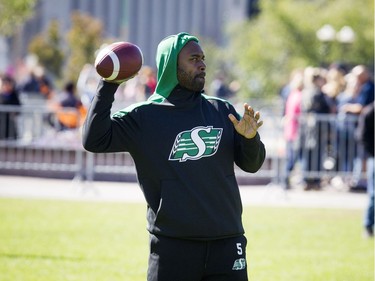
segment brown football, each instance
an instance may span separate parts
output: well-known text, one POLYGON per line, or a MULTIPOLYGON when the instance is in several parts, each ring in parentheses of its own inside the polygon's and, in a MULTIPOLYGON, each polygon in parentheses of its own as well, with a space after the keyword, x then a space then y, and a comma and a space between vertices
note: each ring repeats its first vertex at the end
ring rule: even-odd
POLYGON ((137 74, 141 68, 143 63, 143 56, 141 51, 139 47, 133 43, 127 42, 115 42, 101 49, 98 53, 95 60, 95 68, 99 75, 109 81, 117 80, 121 80, 128 79, 137 74))

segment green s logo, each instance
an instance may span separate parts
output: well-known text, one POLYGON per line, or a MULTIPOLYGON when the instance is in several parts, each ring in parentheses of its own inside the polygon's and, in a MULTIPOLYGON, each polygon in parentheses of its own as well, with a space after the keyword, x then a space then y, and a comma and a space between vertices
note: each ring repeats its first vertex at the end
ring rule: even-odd
POLYGON ((169 157, 169 160, 173 161, 177 161, 184 162, 188 160, 197 160, 203 157, 207 157, 211 156, 215 154, 218 148, 221 138, 223 129, 218 128, 214 128, 211 126, 206 127, 200 126, 188 131, 184 131, 178 134, 176 138, 169 157))

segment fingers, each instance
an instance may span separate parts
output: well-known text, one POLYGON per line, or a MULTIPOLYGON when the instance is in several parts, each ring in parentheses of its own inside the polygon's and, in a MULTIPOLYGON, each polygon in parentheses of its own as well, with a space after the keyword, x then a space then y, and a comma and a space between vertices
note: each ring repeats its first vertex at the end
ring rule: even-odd
POLYGON ((253 108, 249 105, 246 102, 244 105, 244 118, 247 115, 251 117, 253 117, 256 122, 257 129, 263 125, 263 121, 259 121, 260 117, 260 112, 258 111, 254 112, 253 108))
POLYGON ((257 113, 256 111, 254 117, 257 122, 260 118, 260 114, 258 110, 257 113))
POLYGON ((255 118, 257 128, 259 128, 263 125, 263 121, 261 121, 263 120, 259 121, 260 117, 260 115, 259 111, 257 111, 254 116, 254 120, 255 118))
POLYGON ((232 123, 236 126, 239 122, 233 114, 229 114, 228 116, 232 123))
POLYGON ((244 105, 244 116, 248 115, 252 117, 257 121, 260 119, 260 112, 258 111, 254 112, 254 110, 251 106, 246 103, 244 105))
POLYGON ((252 107, 246 103, 244 105, 244 114, 247 115, 245 114, 252 116, 254 115, 254 111, 252 107))
MULTIPOLYGON (((243 117, 244 118, 249 121, 250 119, 254 119, 256 124, 255 125, 257 129, 263 125, 263 121, 259 121, 260 119, 260 112, 258 111, 254 112, 253 108, 246 103, 244 105, 244 112, 245 110, 243 117)), ((232 114, 227 115, 235 127, 236 126, 238 125, 240 121, 236 119, 236 117, 232 114)))
POLYGON ((260 118, 260 112, 258 111, 254 112, 253 108, 249 105, 246 102, 244 105, 245 113, 244 111, 244 116, 249 115, 253 117, 258 121, 260 118))

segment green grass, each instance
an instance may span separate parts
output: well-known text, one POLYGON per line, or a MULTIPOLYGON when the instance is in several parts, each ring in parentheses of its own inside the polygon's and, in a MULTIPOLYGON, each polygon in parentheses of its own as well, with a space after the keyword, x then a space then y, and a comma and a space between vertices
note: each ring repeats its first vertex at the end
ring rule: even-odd
POLYGON ((358 210, 305 209, 250 208, 245 210, 245 226, 248 231, 248 257, 250 280, 263 281, 273 280, 284 281, 374 281, 374 247, 373 240, 362 238, 362 212, 358 210))
MULTIPOLYGON (((52 201, 42 200, 0 199, 0 281, 29 281, 33 280, 54 281, 66 280, 93 281, 100 280, 145 281, 147 268, 148 237, 145 218, 145 204, 52 201)), ((247 255, 250 280, 259 281, 374 281, 374 241, 362 238, 362 210, 294 209, 290 208, 246 207, 244 211, 244 221, 248 240, 247 255)))

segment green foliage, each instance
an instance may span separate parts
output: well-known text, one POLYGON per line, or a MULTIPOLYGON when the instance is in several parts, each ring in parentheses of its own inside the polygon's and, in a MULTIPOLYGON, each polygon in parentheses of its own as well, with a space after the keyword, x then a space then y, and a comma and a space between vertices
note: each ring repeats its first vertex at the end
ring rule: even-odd
POLYGON ((243 23, 232 25, 228 27, 230 42, 228 49, 237 66, 236 71, 243 85, 241 94, 246 97, 252 96, 263 97, 272 97, 277 95, 279 89, 286 80, 293 69, 312 65, 316 66, 325 63, 341 61, 350 65, 359 64, 366 64, 372 66, 374 59, 374 38, 373 33, 374 21, 373 17, 374 3, 370 0, 363 0, 353 5, 353 1, 345 0, 328 1, 324 0, 317 1, 283 0, 278 1, 270 0, 262 0, 261 5, 261 13, 254 19, 243 23), (337 31, 345 25, 351 26, 356 34, 355 43, 345 46, 336 41, 330 44, 327 56, 323 57, 322 50, 322 43, 316 38, 316 31, 325 24, 331 24, 337 31))
MULTIPOLYGON (((218 46, 213 42, 206 38, 199 36, 200 40, 200 44, 201 44, 205 54, 205 64, 207 65, 206 72, 206 94, 213 95, 210 90, 210 84, 215 78, 219 71, 221 71, 227 74, 231 74, 229 60, 225 49, 218 46)), ((230 78, 232 77, 227 77, 230 78)))
POLYGON ((29 52, 35 54, 38 58, 39 63, 45 67, 47 71, 57 78, 61 78, 61 73, 64 61, 64 53, 61 47, 61 37, 59 31, 59 25, 57 21, 52 21, 49 26, 47 31, 36 36, 32 40, 29 45, 29 52))
POLYGON ((102 22, 88 15, 77 12, 73 12, 71 19, 72 25, 70 30, 67 35, 67 39, 69 47, 69 57, 65 74, 67 80, 76 81, 83 66, 87 63, 93 63, 95 58, 95 51, 99 48, 103 41, 102 36, 103 29, 102 22))
POLYGON ((13 33, 17 30, 17 27, 30 17, 33 12, 34 7, 37 0, 0 0, 0 34, 5 35, 9 35, 13 33))
POLYGON ((93 63, 95 56, 95 51, 99 48, 103 41, 102 36, 103 27, 101 21, 87 15, 78 12, 74 12, 71 17, 71 26, 66 37, 61 37, 59 31, 59 25, 57 21, 52 21, 49 26, 48 30, 34 37, 29 46, 29 51, 37 56, 40 64, 50 72, 59 83, 61 80, 70 81, 77 81, 80 72, 83 66, 88 63, 93 63), (66 46, 65 50, 61 46, 66 46))
MULTIPOLYGON (((144 204, 138 204, 106 202, 80 202, 37 200, 7 199, 0 198, 0 269, 2 281, 21 281, 47 280, 61 281, 90 280, 107 280, 142 281, 146 279, 148 251, 148 237, 145 218, 146 208, 144 204)), ((374 279, 373 263, 374 264, 373 239, 364 239, 361 232, 362 210, 336 209, 326 209, 254 207, 245 207, 243 219, 248 241, 247 252, 248 269, 250 280, 265 281, 288 281, 293 280, 314 281, 318 280, 331 281, 369 281, 374 279)))

